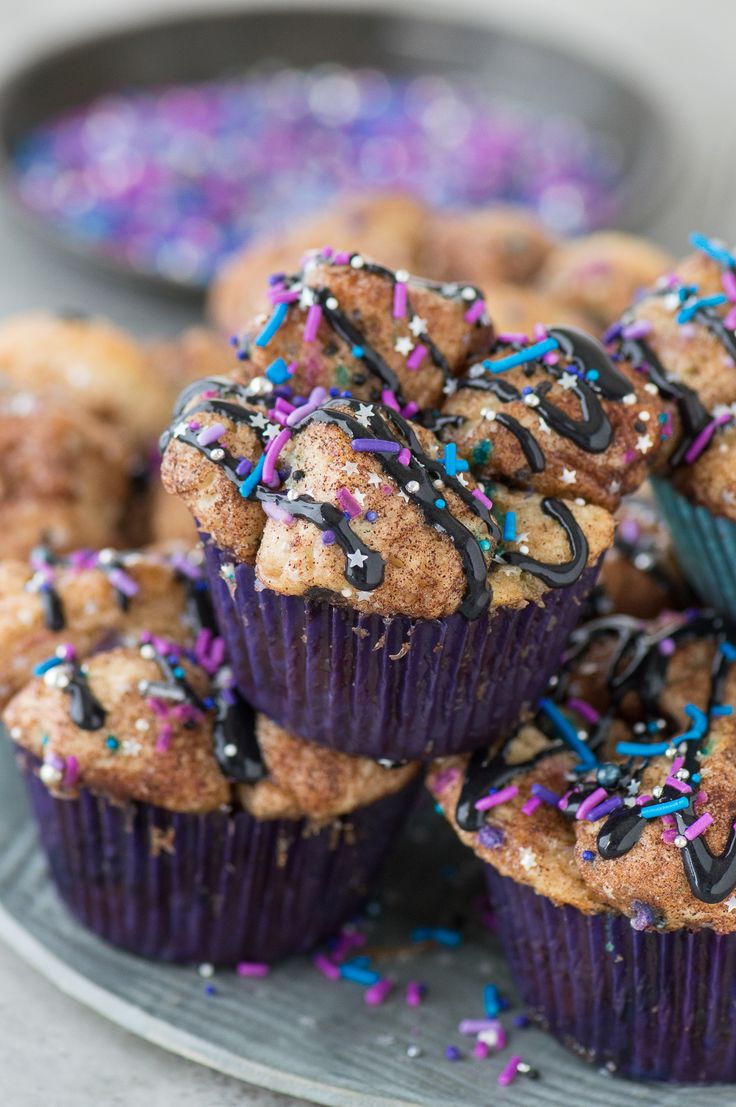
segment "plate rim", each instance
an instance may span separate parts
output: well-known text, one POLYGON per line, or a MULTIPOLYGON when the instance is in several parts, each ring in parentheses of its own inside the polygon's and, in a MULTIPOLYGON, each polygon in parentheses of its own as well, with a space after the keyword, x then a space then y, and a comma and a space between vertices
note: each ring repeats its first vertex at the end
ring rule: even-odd
POLYGON ((428 11, 416 0, 412 0, 406 10, 398 13, 388 0, 341 0, 333 5, 327 0, 310 0, 302 5, 291 0, 257 0, 251 5, 236 8, 220 3, 210 11, 182 10, 156 16, 147 14, 128 20, 116 20, 106 27, 66 37, 58 44, 31 52, 0 81, 0 192, 7 210, 22 229, 86 267, 166 294, 179 300, 200 301, 208 291, 205 283, 164 276, 142 266, 117 259, 100 248, 65 233, 52 222, 33 213, 21 200, 14 182, 14 165, 8 125, 10 107, 29 78, 65 56, 128 38, 132 34, 200 25, 209 22, 224 22, 244 17, 257 18, 260 13, 305 19, 316 14, 342 17, 359 14, 395 22, 414 20, 422 24, 495 33, 507 40, 593 71, 638 102, 638 110, 648 117, 649 140, 641 143, 625 177, 612 189, 611 198, 623 217, 617 220, 626 228, 640 229, 666 191, 666 182, 672 178, 677 159, 674 124, 665 111, 663 100, 635 76, 619 74, 596 56, 590 58, 558 41, 548 42, 542 34, 509 28, 489 17, 462 11, 455 17, 440 9, 428 11), (633 220, 630 211, 635 201, 637 206, 633 220))

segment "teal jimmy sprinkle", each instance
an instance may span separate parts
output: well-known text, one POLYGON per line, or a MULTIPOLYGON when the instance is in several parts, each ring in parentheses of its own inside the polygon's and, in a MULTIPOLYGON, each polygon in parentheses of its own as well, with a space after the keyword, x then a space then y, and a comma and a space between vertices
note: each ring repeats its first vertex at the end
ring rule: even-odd
POLYGON ((685 795, 676 799, 655 804, 645 805, 640 808, 640 813, 643 818, 654 818, 672 813, 683 809, 689 806, 690 801, 685 795))
POLYGON ((598 763, 595 755, 579 737, 575 728, 554 703, 545 696, 539 703, 540 709, 553 723, 560 737, 580 758, 581 766, 584 770, 593 767, 598 763))
POLYGON ((262 455, 253 469, 246 479, 240 484, 239 489, 241 496, 248 498, 260 480, 264 465, 266 455, 262 455))
POLYGON ((260 348, 264 347, 268 344, 285 320, 288 309, 288 304, 283 302, 276 305, 269 319, 263 329, 258 335, 255 340, 255 345, 260 348))
POLYGON ((708 237, 700 233, 694 233, 690 235, 690 243, 693 247, 702 251, 724 266, 730 268, 736 268, 736 259, 733 254, 715 240, 708 237))
POLYGON ((507 356, 496 360, 486 360, 481 364, 494 375, 530 361, 536 360, 558 348, 558 343, 556 339, 549 337, 507 356))

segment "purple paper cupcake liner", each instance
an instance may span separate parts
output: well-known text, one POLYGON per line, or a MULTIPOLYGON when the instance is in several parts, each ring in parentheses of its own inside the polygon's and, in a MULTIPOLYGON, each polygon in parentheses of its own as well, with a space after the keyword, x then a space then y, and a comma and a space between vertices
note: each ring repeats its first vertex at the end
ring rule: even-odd
POLYGON ((655 496, 669 527, 673 544, 684 574, 693 589, 704 603, 736 622, 736 523, 725 517, 715 515, 703 506, 692 503, 678 492, 670 483, 662 479, 651 479, 655 496))
POLYGON ((710 930, 658 932, 637 931, 626 916, 615 914, 587 915, 571 906, 557 907, 552 901, 486 866, 487 881, 498 925, 498 934, 522 996, 533 1018, 569 1048, 588 1060, 630 1078, 700 1084, 736 1081, 736 935, 720 935, 710 930))
POLYGON ((22 766, 30 800, 55 886, 72 915, 102 939, 148 959, 233 965, 241 960, 270 962, 289 954, 307 951, 332 935, 360 909, 398 828, 410 810, 418 781, 317 831, 305 821, 259 821, 245 812, 216 811, 205 815, 179 814, 145 803, 116 804, 83 788, 76 799, 56 799, 37 777, 38 760, 26 754, 22 766))
POLYGON ((537 702, 558 666, 569 635, 581 617, 583 605, 595 583, 600 564, 585 571, 573 586, 545 591, 544 606, 530 603, 521 609, 501 608, 472 622, 460 614, 434 620, 366 615, 345 607, 257 588, 254 570, 247 564, 234 564, 228 553, 205 541, 205 566, 220 627, 241 693, 256 708, 303 737, 347 753, 377 759, 427 759, 471 750, 509 733, 524 707, 537 702))

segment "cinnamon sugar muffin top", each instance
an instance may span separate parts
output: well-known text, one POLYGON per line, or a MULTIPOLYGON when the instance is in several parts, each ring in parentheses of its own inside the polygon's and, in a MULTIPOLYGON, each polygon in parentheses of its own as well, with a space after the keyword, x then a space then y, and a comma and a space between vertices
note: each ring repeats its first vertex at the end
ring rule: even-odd
POLYGON ((370 261, 359 253, 326 249, 306 255, 301 271, 293 275, 277 274, 268 292, 272 308, 247 325, 239 341, 240 370, 237 378, 246 383, 256 380, 288 385, 294 394, 305 396, 316 386, 369 401, 389 399, 410 416, 422 407, 437 406, 452 376, 459 371, 469 356, 487 346, 493 333, 481 291, 465 283, 434 283, 370 261))
POLYGON ((557 243, 547 256, 538 277, 540 286, 567 306, 584 314, 599 333, 613 322, 627 309, 638 293, 648 288, 664 273, 672 269, 673 259, 659 246, 643 237, 619 231, 601 231, 557 243))
POLYGON ((122 436, 74 405, 20 390, 0 390, 0 556, 25 558, 35 545, 44 540, 58 550, 68 550, 79 544, 97 547, 116 542, 123 510, 130 492, 131 450, 122 436))
POLYGON ((81 664, 72 647, 39 668, 44 671, 14 697, 3 716, 14 742, 41 760, 40 777, 50 790, 64 796, 84 787, 123 803, 134 799, 183 813, 205 813, 227 805, 243 809, 260 819, 305 819, 322 824, 401 789, 418 771, 414 764, 392 768, 310 745, 252 713, 234 689, 228 670, 213 664, 212 644, 195 654, 168 640, 145 634, 139 648, 122 647, 98 653, 81 664))
POLYGON ((719 424, 713 433, 707 448, 690 464, 682 464, 671 475, 672 482, 676 489, 692 503, 703 506, 716 515, 736 522, 736 404, 729 407, 719 405, 714 412, 714 418, 719 424))
POLYGON ((519 606, 540 598, 546 588, 570 584, 610 546, 613 528, 611 516, 603 509, 494 489, 492 493, 502 507, 503 529, 496 521, 489 496, 475 483, 451 444, 444 448, 431 432, 404 419, 393 407, 349 398, 324 399, 324 390, 315 390, 309 402, 296 407, 274 393, 255 404, 246 387, 210 380, 188 390, 164 439, 162 477, 168 489, 184 498, 203 530, 236 560, 254 564, 259 583, 283 594, 320 594, 365 612, 435 618, 459 611, 475 619, 493 603, 519 606), (196 393, 207 398, 190 406, 196 393))
POLYGON ((148 551, 78 550, 64 557, 45 547, 35 548, 28 561, 8 560, 0 562, 0 704, 29 680, 34 666, 64 645, 71 645, 82 658, 106 643, 135 640, 145 628, 158 635, 194 641, 203 621, 212 626, 208 611, 207 586, 202 574, 199 553, 148 551))
POLYGON ((606 337, 613 358, 634 368, 659 389, 662 396, 677 407, 679 423, 671 442, 670 465, 689 464, 703 452, 722 419, 720 408, 736 403, 736 257, 718 241, 696 234, 690 239, 697 250, 679 263, 636 302, 608 332, 606 337))
POLYGON ((487 208, 455 213, 444 211, 435 213, 425 224, 425 232, 419 248, 418 270, 437 280, 465 280, 486 288, 497 282, 527 283, 534 278, 554 244, 554 239, 537 217, 526 209, 511 205, 498 204, 487 208))
POLYGON ((222 267, 209 290, 207 308, 210 319, 229 336, 238 332, 263 308, 263 293, 272 275, 289 272, 295 259, 327 243, 350 243, 365 256, 380 258, 393 269, 424 272, 418 262, 419 245, 427 231, 429 212, 418 200, 407 195, 389 193, 367 194, 343 197, 324 215, 312 216, 283 228, 276 234, 254 240, 222 267))
POLYGON ((723 933, 736 931, 736 829, 736 720, 731 709, 736 691, 736 649, 722 620, 707 613, 690 612, 648 624, 620 615, 583 624, 572 636, 567 662, 539 708, 496 755, 481 751, 469 759, 453 758, 435 764, 428 784, 460 835, 483 860, 558 903, 569 903, 588 913, 615 910, 629 917, 635 929, 710 928, 723 933))
POLYGON ((539 327, 532 336, 501 334, 483 359, 471 361, 464 375, 452 383, 453 392, 441 408, 442 438, 453 443, 481 477, 500 479, 550 495, 579 496, 610 509, 642 483, 669 433, 671 418, 655 387, 625 365, 614 365, 599 342, 573 327, 539 327))
POLYGON ((542 320, 559 325, 571 326, 586 330, 591 330, 589 319, 581 312, 563 302, 545 290, 533 286, 513 284, 506 282, 495 282, 482 285, 491 318, 497 333, 533 334, 535 328, 542 320))
POLYGON ((129 440, 139 448, 153 442, 167 417, 170 400, 166 389, 151 372, 143 350, 133 339, 105 320, 75 315, 58 315, 36 312, 10 317, 0 323, 0 377, 13 386, 74 404, 103 422, 124 430, 129 440))

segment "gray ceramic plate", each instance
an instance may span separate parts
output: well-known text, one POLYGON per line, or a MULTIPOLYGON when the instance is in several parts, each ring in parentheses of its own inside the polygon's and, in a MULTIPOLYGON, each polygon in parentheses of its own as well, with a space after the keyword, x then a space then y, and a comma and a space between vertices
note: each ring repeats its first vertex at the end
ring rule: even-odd
POLYGON ((67 915, 49 883, 9 746, 0 742, 0 937, 66 993, 140 1036, 174 1052, 250 1083, 333 1107, 487 1107, 491 1102, 516 1107, 559 1107, 563 1103, 597 1107, 620 1107, 621 1103, 670 1107, 707 1101, 711 1107, 734 1107, 736 1092, 728 1088, 694 1089, 638 1085, 600 1074, 535 1029, 514 1030, 502 1058, 451 1063, 443 1058, 447 1044, 469 1045, 455 1033, 459 1019, 482 1015, 482 984, 493 980, 510 997, 515 991, 496 946, 485 930, 469 925, 466 940, 458 950, 420 953, 406 941, 413 926, 454 923, 478 891, 477 869, 430 808, 412 822, 384 881, 382 915, 371 927, 371 941, 395 951, 381 969, 401 982, 418 979, 428 986, 428 1001, 418 1009, 407 1008, 400 988, 382 1008, 366 1008, 357 984, 326 982, 305 957, 284 963, 264 981, 245 981, 226 971, 215 974, 216 995, 204 995, 203 981, 194 968, 152 964, 115 950, 88 934, 67 915), (511 1052, 517 1052, 540 1071, 540 1080, 519 1079, 509 1088, 499 1089, 495 1079, 511 1052), (423 1055, 410 1059, 405 1051, 410 1044, 419 1045, 423 1055))
POLYGON ((330 60, 350 66, 374 65, 392 73, 463 73, 477 78, 492 96, 508 98, 548 113, 568 113, 580 118, 597 134, 615 143, 622 156, 622 181, 612 198, 621 226, 640 228, 667 178, 672 145, 669 127, 648 97, 619 78, 580 57, 527 38, 517 37, 490 24, 396 14, 379 5, 355 9, 290 7, 276 4, 239 11, 206 12, 140 24, 75 42, 27 63, 5 84, 0 96, 0 175, 19 216, 48 239, 105 268, 183 291, 199 291, 186 283, 155 276, 148 270, 129 268, 82 241, 67 237, 31 214, 19 203, 10 173, 10 155, 20 137, 50 117, 113 89, 205 80, 227 73, 239 73, 267 57, 305 68, 330 60))

